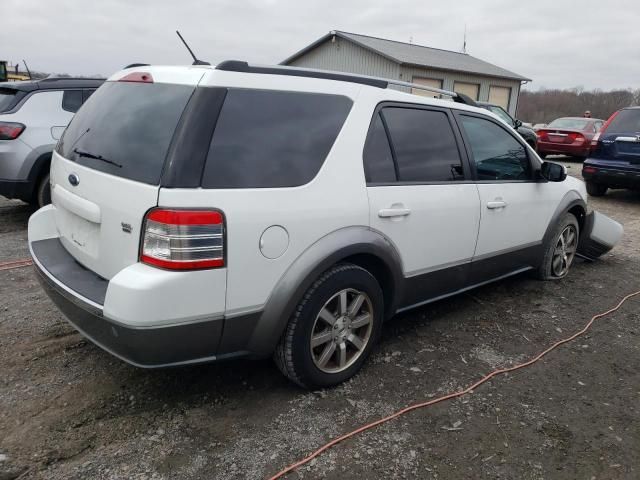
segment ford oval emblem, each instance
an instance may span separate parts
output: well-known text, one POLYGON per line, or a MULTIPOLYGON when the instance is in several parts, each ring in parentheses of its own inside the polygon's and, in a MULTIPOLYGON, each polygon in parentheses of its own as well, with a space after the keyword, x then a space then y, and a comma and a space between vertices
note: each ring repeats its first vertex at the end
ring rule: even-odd
POLYGON ((69 183, 73 186, 77 186, 80 182, 80 180, 77 174, 73 173, 71 173, 68 177, 68 179, 69 183))

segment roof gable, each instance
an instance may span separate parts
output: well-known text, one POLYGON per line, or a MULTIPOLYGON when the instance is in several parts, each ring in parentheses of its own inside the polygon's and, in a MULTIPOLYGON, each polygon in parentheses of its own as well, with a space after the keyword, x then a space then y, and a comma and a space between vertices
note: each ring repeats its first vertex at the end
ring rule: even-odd
POLYGON ((530 81, 530 79, 467 54, 445 50, 362 35, 339 31, 332 31, 282 62, 282 64, 288 64, 324 42, 334 35, 347 40, 376 53, 396 63, 445 70, 473 73, 480 75, 530 81))

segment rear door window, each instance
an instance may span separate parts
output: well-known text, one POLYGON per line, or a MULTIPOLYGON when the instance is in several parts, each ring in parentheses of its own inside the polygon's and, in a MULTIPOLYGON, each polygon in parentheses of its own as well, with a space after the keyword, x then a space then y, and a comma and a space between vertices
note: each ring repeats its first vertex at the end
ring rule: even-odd
POLYGON ((397 179, 392 153, 381 115, 382 114, 378 113, 370 129, 365 145, 363 154, 366 183, 384 183, 395 182, 397 179))
POLYGON ((0 88, 0 112, 6 112, 12 109, 24 95, 24 92, 23 92, 8 88, 0 88))
POLYGON ((397 165, 398 181, 403 182, 439 182, 458 181, 464 179, 462 163, 452 126, 445 111, 397 107, 382 108, 382 116, 388 128, 392 148, 397 165))
POLYGON ((319 171, 331 149, 346 119, 353 102, 345 96, 310 93, 258 90, 230 89, 221 110, 210 145, 202 182, 204 188, 261 188, 298 186, 310 182, 319 171))
POLYGON ((62 106, 63 110, 74 113, 78 111, 83 102, 83 95, 82 90, 67 90, 63 92, 62 106))
POLYGON ((152 84, 125 82, 107 82, 92 95, 72 120, 57 146, 57 152, 67 159, 106 173, 133 180, 155 185, 159 184, 164 162, 178 122, 195 87, 186 85, 152 84))

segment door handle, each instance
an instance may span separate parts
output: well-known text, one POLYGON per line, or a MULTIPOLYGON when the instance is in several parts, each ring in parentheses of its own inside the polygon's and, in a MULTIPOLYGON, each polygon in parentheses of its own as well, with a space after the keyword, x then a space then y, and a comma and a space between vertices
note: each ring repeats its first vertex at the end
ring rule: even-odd
POLYGON ((506 202, 502 200, 496 200, 494 201, 490 201, 486 204, 488 209, 496 209, 503 208, 507 206, 506 202))
POLYGON ((408 216, 412 211, 408 208, 392 207, 394 208, 388 208, 379 210, 378 215, 379 217, 384 218, 401 217, 408 216))

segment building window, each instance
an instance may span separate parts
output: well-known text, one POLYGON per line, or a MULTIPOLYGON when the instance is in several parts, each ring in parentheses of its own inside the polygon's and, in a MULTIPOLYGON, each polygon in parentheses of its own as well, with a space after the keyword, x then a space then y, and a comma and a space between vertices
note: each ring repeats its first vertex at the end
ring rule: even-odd
MULTIPOLYGON (((443 89, 443 80, 439 79, 426 78, 420 77, 413 77, 412 83, 432 88, 443 89)), ((418 89, 413 87, 411 93, 422 96, 433 98, 438 98, 441 96, 437 93, 432 92, 425 90, 418 89)))
POLYGON ((500 106, 506 110, 509 111, 509 106, 511 94, 511 88, 509 87, 497 86, 491 85, 489 91, 489 103, 500 106))
POLYGON ((472 83, 460 82, 456 81, 454 84, 454 92, 459 93, 466 95, 474 100, 479 100, 479 84, 472 83))

